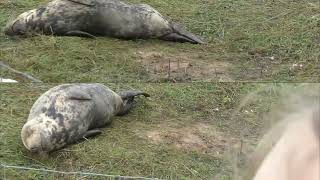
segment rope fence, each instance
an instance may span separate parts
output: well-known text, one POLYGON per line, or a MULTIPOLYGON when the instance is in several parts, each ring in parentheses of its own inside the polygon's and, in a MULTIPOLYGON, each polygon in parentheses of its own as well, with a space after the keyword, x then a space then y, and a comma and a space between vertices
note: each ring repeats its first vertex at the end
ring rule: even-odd
POLYGON ((157 178, 151 178, 136 176, 129 176, 111 175, 103 174, 87 172, 79 172, 81 171, 70 172, 60 171, 47 169, 41 168, 40 169, 36 168, 27 167, 10 165, 0 164, 0 168, 7 169, 27 170, 30 171, 37 171, 50 173, 54 173, 64 175, 71 175, 90 176, 96 176, 109 178, 120 179, 132 179, 151 180, 161 180, 157 178))

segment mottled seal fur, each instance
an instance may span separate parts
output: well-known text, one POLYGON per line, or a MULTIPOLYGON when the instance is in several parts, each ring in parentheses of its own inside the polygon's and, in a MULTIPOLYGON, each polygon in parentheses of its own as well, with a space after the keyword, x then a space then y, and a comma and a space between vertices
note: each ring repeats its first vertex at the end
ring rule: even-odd
POLYGON ((49 90, 39 97, 32 107, 27 122, 23 127, 21 133, 22 142, 27 149, 35 153, 45 153, 60 149, 66 146, 66 145, 74 143, 84 138, 100 134, 101 132, 98 128, 104 127, 111 122, 111 118, 116 115, 123 115, 129 112, 134 101, 134 97, 140 95, 149 96, 148 94, 137 91, 126 91, 119 94, 115 93, 107 87, 101 84, 63 84, 55 87, 49 90))
POLYGON ((5 29, 5 34, 11 36, 26 36, 41 33, 48 35, 65 35, 90 37, 101 36, 109 36, 127 39, 137 39, 158 38, 163 40, 196 43, 203 43, 202 40, 193 34, 186 31, 174 23, 167 20, 157 11, 150 6, 145 4, 139 4, 135 5, 127 4, 118 0, 53 0, 43 7, 25 12, 17 17, 14 21, 8 23, 5 29))

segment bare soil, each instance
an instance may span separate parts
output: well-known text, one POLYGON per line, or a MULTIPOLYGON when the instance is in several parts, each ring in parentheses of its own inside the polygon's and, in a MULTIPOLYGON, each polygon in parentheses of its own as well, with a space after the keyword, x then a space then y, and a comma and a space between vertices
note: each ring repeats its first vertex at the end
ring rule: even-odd
POLYGON ((190 81, 194 80, 213 81, 233 81, 231 77, 229 76, 230 74, 229 70, 231 66, 228 62, 209 59, 198 54, 181 53, 174 56, 160 52, 150 51, 152 52, 141 52, 137 52, 140 57, 140 60, 152 79, 156 80, 161 79, 168 78, 174 81, 190 81))
POLYGON ((230 147, 234 147, 238 145, 235 139, 224 133, 219 131, 212 125, 207 124, 203 123, 197 123, 181 127, 175 127, 163 124, 158 126, 158 128, 148 131, 143 134, 143 138, 147 139, 153 143, 159 144, 161 143, 170 144, 174 147, 186 151, 195 151, 199 153, 208 153, 212 154, 213 153, 218 155, 230 150, 230 147))

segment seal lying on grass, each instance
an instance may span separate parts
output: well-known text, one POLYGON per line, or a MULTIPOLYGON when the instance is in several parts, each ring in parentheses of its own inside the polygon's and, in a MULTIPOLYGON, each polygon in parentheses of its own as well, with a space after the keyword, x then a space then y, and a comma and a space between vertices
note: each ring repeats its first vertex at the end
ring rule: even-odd
POLYGON ((21 36, 26 36, 38 33, 43 33, 47 35, 58 35, 62 36, 67 35, 75 36, 94 37, 94 35, 105 36, 109 36, 127 39, 139 39, 156 38, 169 41, 187 42, 194 43, 204 43, 201 39, 177 26, 175 23, 167 21, 161 14, 150 6, 145 4, 131 5, 125 3, 118 0, 54 0, 43 7, 28 11, 20 15, 13 21, 8 24, 5 29, 5 34, 12 36, 18 35, 21 36))
POLYGON ((111 122, 111 117, 118 115, 122 115, 127 114, 132 107, 134 98, 136 96, 143 95, 149 98, 148 94, 138 91, 126 91, 118 94, 114 92, 107 87, 101 84, 67 84, 57 86, 49 90, 38 98, 31 109, 28 120, 22 129, 21 134, 22 141, 25 147, 32 152, 37 153, 45 153, 60 149, 65 146, 76 142, 84 138, 87 138, 102 133, 98 128, 103 127, 111 122))

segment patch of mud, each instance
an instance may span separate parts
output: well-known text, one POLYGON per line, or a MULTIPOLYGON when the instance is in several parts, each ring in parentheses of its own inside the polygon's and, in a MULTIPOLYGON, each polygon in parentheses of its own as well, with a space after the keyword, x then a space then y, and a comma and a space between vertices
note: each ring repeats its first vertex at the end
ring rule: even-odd
POLYGON ((220 61, 210 60, 203 56, 198 54, 194 54, 182 53, 175 55, 171 55, 159 52, 138 52, 138 54, 144 67, 154 81, 166 79, 173 81, 194 81, 198 80, 205 81, 233 81, 231 77, 229 76, 230 72, 228 72, 231 66, 229 63, 220 61))
POLYGON ((166 125, 161 125, 156 129, 148 131, 143 134, 139 135, 155 144, 165 143, 166 144, 170 144, 179 149, 187 151, 194 151, 202 153, 213 153, 218 155, 222 154, 230 149, 230 147, 234 147, 238 142, 233 138, 223 133, 218 131, 216 128, 211 125, 206 124, 202 123, 199 123, 177 128, 165 126, 166 125))

